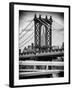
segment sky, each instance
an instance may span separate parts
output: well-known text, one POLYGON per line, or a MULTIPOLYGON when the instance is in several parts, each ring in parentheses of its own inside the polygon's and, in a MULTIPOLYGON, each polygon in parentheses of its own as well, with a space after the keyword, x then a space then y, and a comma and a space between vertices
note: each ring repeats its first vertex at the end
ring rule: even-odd
POLYGON ((42 18, 45 18, 47 14, 48 19, 51 15, 53 20, 52 25, 52 46, 55 46, 53 45, 58 46, 60 47, 62 44, 63 41, 64 43, 64 13, 58 12, 47 12, 33 11, 21 11, 20 9, 19 14, 19 47, 22 49, 24 49, 24 47, 30 45, 32 43, 34 43, 34 21, 32 21, 34 18, 35 13, 38 18, 40 14, 42 18), (29 43, 28 41, 27 43, 28 39, 30 39, 29 43))

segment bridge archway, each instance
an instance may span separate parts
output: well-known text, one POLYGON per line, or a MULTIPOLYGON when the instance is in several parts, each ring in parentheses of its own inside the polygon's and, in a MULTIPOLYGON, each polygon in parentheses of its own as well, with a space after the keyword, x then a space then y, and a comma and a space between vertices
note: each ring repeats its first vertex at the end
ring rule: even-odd
POLYGON ((42 48, 42 46, 45 46, 45 43, 46 39, 45 41, 46 37, 45 39, 46 33, 46 29, 44 25, 42 25, 41 28, 41 37, 40 35, 41 39, 41 43, 40 43, 42 48))
POLYGON ((34 21, 35 27, 35 31, 34 29, 35 33, 35 37, 34 35, 35 41, 35 51, 37 48, 40 52, 44 47, 45 52, 46 50, 51 51, 52 41, 52 17, 50 16, 49 20, 46 15, 46 18, 41 18, 41 16, 40 14, 38 19, 35 13, 34 21), (43 34, 41 33, 44 32, 43 34), (42 40, 42 38, 43 38, 43 39, 42 40))

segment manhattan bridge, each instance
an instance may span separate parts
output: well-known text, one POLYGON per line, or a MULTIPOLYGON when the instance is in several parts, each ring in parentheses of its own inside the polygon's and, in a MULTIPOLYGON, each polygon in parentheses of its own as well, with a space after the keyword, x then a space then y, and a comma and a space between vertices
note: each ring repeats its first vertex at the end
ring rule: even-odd
MULTIPOLYGON (((56 25, 62 27, 63 28, 61 25, 56 22, 55 21, 55 19, 54 21, 50 15, 50 17, 48 20, 47 15, 45 18, 41 18, 41 15, 39 15, 39 18, 37 18, 35 13, 35 16, 33 20, 29 21, 29 24, 24 28, 26 29, 22 29, 21 33, 18 35, 20 36, 19 39, 20 40, 26 37, 27 33, 31 31, 32 33, 24 40, 19 44, 20 48, 22 48, 34 38, 34 42, 32 43, 32 47, 33 51, 38 52, 39 52, 39 53, 43 51, 47 52, 51 52, 53 50, 52 43, 52 29, 54 30, 58 30, 54 28, 56 27, 52 28, 52 22, 53 23, 56 23, 56 25), (33 24, 31 27, 29 26, 33 23, 31 22, 34 22, 34 26, 33 24), (30 27, 29 29, 26 28, 30 27), (34 32, 33 30, 34 27, 34 32), (25 32, 24 34, 22 33, 25 32)), ((58 46, 56 49, 58 49, 58 52, 59 50, 58 46)), ((62 48, 63 50, 63 47, 62 48)))
POLYGON ((40 14, 38 18, 36 15, 36 13, 34 17, 32 20, 30 20, 28 25, 23 29, 21 31, 19 34, 19 40, 20 40, 26 37, 27 33, 29 33, 31 31, 33 32, 25 39, 21 42, 19 44, 19 61, 20 59, 19 63, 20 79, 24 77, 24 75, 28 76, 37 75, 46 75, 44 74, 51 75, 48 77, 53 76, 51 77, 56 76, 60 74, 60 76, 64 76, 63 72, 64 68, 64 62, 63 64, 64 58, 64 44, 63 42, 61 48, 57 47, 54 46, 53 48, 52 43, 52 30, 58 30, 52 25, 54 22, 55 26, 59 26, 63 28, 59 23, 52 19, 52 17, 51 15, 48 19, 47 15, 45 18, 40 17, 42 16, 40 14), (30 44, 32 45, 25 47, 26 44, 30 42, 34 37, 34 42, 30 44), (23 52, 21 52, 21 48, 23 48, 23 52), (34 21, 34 24, 31 26, 31 25, 34 21), (34 73, 30 73, 30 71, 32 72, 34 73), (29 29, 26 28, 30 27, 29 29), (28 74, 27 72, 28 70, 28 74))

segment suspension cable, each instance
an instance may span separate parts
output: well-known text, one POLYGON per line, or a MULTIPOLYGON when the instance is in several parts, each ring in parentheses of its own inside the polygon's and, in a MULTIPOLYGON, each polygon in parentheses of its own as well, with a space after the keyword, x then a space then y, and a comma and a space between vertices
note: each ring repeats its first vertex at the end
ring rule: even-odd
POLYGON ((27 33, 29 33, 27 32, 33 30, 33 29, 30 29, 33 27, 32 25, 31 28, 29 29, 28 30, 28 31, 27 30, 24 31, 27 31, 20 37, 19 36, 20 41, 27 33))
POLYGON ((26 28, 22 30, 21 33, 18 34, 21 35, 26 29, 32 22, 34 20, 30 20, 32 21, 25 27, 26 28))
POLYGON ((33 35, 34 32, 32 32, 27 38, 20 43, 20 46, 22 44, 33 35))
POLYGON ((20 48, 24 46, 26 44, 30 42, 33 38, 33 35, 30 39, 29 37, 29 40, 24 43, 24 44, 19 47, 20 48))

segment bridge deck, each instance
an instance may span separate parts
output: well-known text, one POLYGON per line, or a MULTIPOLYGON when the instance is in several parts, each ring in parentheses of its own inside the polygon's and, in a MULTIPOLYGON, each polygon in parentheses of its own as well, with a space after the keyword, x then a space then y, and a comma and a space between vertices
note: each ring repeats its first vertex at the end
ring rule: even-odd
POLYGON ((63 56, 64 55, 64 51, 60 51, 56 52, 52 52, 44 53, 40 53, 32 54, 20 55, 20 58, 33 57, 38 57, 51 56, 56 56, 54 55, 59 56, 63 56))

